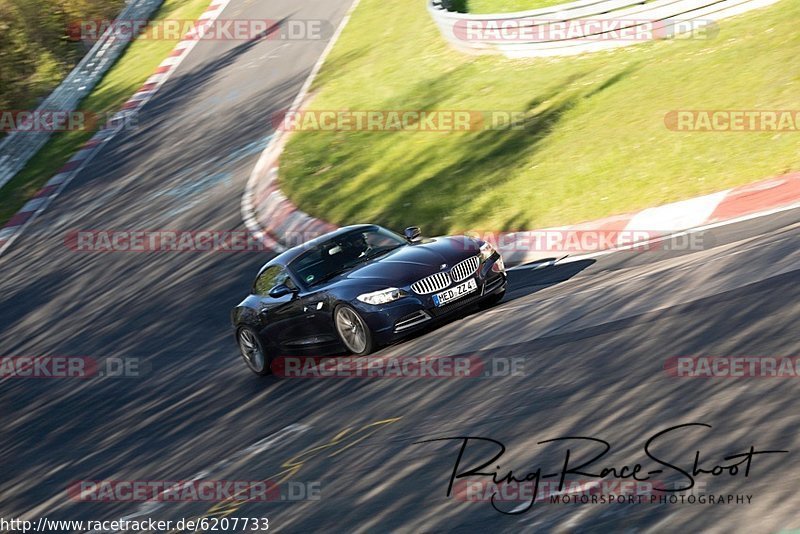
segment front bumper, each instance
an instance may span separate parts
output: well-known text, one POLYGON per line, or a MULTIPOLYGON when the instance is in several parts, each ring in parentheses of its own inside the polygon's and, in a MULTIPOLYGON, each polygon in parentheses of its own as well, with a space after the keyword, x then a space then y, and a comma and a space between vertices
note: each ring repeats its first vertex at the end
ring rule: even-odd
POLYGON ((354 303, 363 318, 371 330, 376 341, 380 344, 390 343, 426 327, 438 319, 444 318, 504 291, 507 285, 507 276, 504 271, 498 272, 491 270, 498 257, 491 258, 482 264, 475 276, 478 286, 478 290, 461 298, 439 307, 434 304, 432 294, 419 295, 406 288, 407 296, 379 307, 358 302, 354 303))

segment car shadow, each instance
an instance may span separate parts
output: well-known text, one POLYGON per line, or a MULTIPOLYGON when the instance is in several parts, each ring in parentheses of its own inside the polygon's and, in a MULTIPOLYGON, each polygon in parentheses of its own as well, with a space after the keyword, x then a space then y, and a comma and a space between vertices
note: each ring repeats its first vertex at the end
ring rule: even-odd
MULTIPOLYGON (((588 259, 562 264, 551 265, 545 260, 530 264, 508 271, 508 283, 506 295, 501 302, 491 307, 493 308, 564 282, 572 278, 596 262, 588 259)), ((467 318, 485 311, 476 303, 452 314, 432 321, 425 327, 401 339, 377 349, 377 354, 391 347, 398 346, 427 335, 447 325, 467 318)), ((325 356, 333 358, 351 356, 347 351, 334 350, 330 352, 325 352, 325 356)), ((304 352, 296 352, 289 351, 281 356, 309 356, 304 352)), ((280 380, 280 377, 270 376, 274 380, 280 380)))
POLYGON ((548 265, 543 262, 539 262, 508 271, 508 287, 506 296, 502 302, 507 302, 542 290, 557 284, 567 281, 594 264, 596 260, 586 259, 562 264, 548 265))
MULTIPOLYGON (((506 294, 502 301, 493 307, 499 306, 522 297, 532 294, 569 280, 596 262, 596 260, 587 259, 563 264, 549 265, 544 262, 539 262, 508 271, 508 284, 506 294)), ((485 311, 476 304, 466 307, 458 312, 433 322, 426 327, 413 333, 408 336, 387 346, 389 347, 399 345, 409 341, 429 334, 444 326, 485 311)), ((381 350, 387 348, 382 346, 381 350)))

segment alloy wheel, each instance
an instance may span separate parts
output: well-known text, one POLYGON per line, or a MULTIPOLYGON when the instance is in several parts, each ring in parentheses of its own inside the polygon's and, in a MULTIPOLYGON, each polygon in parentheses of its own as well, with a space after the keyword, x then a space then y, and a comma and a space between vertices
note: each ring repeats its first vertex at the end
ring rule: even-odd
POLYGON ((367 336, 364 324, 356 312, 346 307, 342 307, 337 310, 336 319, 336 327, 339 334, 345 344, 350 351, 357 354, 361 353, 365 350, 367 343, 367 336))
POLYGON ((239 334, 239 343, 241 354, 250 368, 257 373, 261 373, 264 369, 266 358, 253 332, 247 329, 242 329, 239 334))

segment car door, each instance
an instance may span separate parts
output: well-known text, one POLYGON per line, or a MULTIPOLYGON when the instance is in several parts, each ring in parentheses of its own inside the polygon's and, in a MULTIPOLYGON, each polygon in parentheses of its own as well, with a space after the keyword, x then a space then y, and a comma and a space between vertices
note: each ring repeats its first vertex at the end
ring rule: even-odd
POLYGON ((332 311, 330 308, 330 300, 327 292, 323 289, 313 289, 309 291, 304 291, 300 293, 299 298, 302 302, 303 314, 303 321, 297 325, 301 328, 302 344, 309 346, 333 342, 337 339, 332 320, 332 311))
POLYGON ((291 345, 297 338, 302 336, 302 325, 304 318, 303 303, 296 291, 276 298, 268 294, 276 286, 291 281, 284 267, 276 264, 267 268, 260 274, 254 286, 254 293, 258 296, 260 308, 258 314, 262 329, 262 337, 280 348, 285 348, 291 345))

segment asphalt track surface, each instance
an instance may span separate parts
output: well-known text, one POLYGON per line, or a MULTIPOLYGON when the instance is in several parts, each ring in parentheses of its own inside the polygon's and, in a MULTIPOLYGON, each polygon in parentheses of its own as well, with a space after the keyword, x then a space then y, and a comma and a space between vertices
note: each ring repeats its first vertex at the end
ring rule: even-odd
MULTIPOLYGON (((343 532, 396 531, 525 531, 690 530, 771 532, 798 527, 796 482, 800 477, 800 415, 795 408, 799 379, 691 379, 671 377, 663 368, 667 358, 680 355, 797 356, 800 289, 800 210, 790 211, 704 232, 705 251, 622 252, 544 269, 512 271, 507 299, 488 313, 471 313, 379 353, 385 355, 477 355, 482 358, 521 358, 524 375, 453 379, 287 379, 254 377, 240 361, 229 325, 229 312, 247 290, 268 253, 75 253, 63 244, 66 232, 78 229, 243 229, 238 204, 248 175, 271 132, 270 113, 287 108, 326 43, 268 40, 255 43, 201 42, 144 110, 139 129, 118 135, 0 260, 0 356, 59 355, 142 359, 145 372, 142 377, 0 381, 0 517, 101 520, 133 517, 175 520, 208 514, 211 503, 74 502, 65 488, 75 480, 186 480, 201 472, 214 480, 271 480, 319 485, 320 500, 245 503, 230 516, 269 517, 271 529, 288 533, 332 528, 343 532), (710 424, 712 429, 693 429, 662 442, 662 455, 689 469, 698 449, 709 463, 749 448, 790 450, 789 454, 756 456, 749 476, 698 477, 708 493, 753 495, 750 505, 651 504, 594 505, 538 503, 524 515, 502 515, 487 502, 466 502, 445 496, 458 442, 414 443, 421 440, 464 435, 491 437, 508 446, 502 465, 523 474, 540 465, 559 467, 565 448, 536 445, 541 440, 562 436, 594 436, 613 443, 601 465, 646 464, 643 441, 666 427, 695 422, 710 424)), ((232 1, 222 18, 324 18, 336 25, 348 7, 348 1, 232 1)), ((475 446, 468 461, 490 453, 475 446)))

